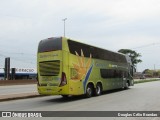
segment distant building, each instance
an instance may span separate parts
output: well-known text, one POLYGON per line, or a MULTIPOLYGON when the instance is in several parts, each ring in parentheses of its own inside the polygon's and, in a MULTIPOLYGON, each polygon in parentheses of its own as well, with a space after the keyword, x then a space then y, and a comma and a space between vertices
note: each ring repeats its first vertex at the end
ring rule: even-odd
POLYGON ((160 77, 160 69, 153 70, 151 69, 146 69, 143 71, 143 75, 144 74, 148 77, 160 77))
POLYGON ((141 72, 135 72, 134 75, 134 79, 145 79, 146 77, 144 76, 146 75, 141 72))
MULTIPOLYGON (((37 77, 37 70, 33 68, 15 68, 15 73, 14 78, 17 79, 36 79, 37 77)), ((4 70, 2 69, 0 69, 0 80, 4 80, 4 70)), ((10 79, 12 75, 12 74, 11 70, 10 73, 10 79)))

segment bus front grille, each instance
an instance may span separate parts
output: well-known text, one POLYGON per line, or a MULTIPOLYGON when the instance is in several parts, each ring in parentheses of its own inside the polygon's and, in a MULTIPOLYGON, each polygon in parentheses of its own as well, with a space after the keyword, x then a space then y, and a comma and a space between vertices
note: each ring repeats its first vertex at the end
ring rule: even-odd
POLYGON ((40 75, 43 76, 57 76, 59 74, 60 70, 60 61, 44 61, 46 62, 41 62, 39 63, 39 67, 40 75))

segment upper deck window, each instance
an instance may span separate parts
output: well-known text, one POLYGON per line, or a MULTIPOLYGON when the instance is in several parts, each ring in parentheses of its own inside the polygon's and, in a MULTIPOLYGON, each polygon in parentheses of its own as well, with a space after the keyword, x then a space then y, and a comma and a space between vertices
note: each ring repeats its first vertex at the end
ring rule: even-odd
POLYGON ((126 62, 126 57, 124 55, 117 53, 107 50, 92 46, 85 44, 70 40, 68 40, 68 44, 70 52, 70 53, 75 54, 75 50, 80 56, 81 54, 81 49, 83 52, 85 57, 90 57, 90 53, 92 56, 92 58, 106 60, 115 62, 126 63, 127 61, 126 62))
POLYGON ((59 38, 51 38, 45 39, 40 41, 38 48, 38 52, 45 52, 58 50, 62 50, 62 38, 61 37, 59 38))

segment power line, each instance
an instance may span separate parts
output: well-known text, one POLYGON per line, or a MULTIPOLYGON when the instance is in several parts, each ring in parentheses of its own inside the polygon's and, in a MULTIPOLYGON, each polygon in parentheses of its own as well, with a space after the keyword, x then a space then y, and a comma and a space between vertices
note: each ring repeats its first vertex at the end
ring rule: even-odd
MULTIPOLYGON (((18 59, 14 57, 12 57, 10 56, 11 59, 14 60, 25 63, 35 64, 37 64, 32 61, 26 60, 18 59)), ((0 55, 1 58, 5 58, 8 57, 8 56, 1 54, 0 55)))
POLYGON ((29 55, 36 56, 36 54, 25 53, 21 52, 7 52, 0 50, 2 53, 13 54, 25 55, 29 55))
POLYGON ((138 47, 132 48, 130 49, 140 49, 146 47, 154 46, 160 44, 160 43, 150 43, 152 44, 143 45, 138 47))
POLYGON ((21 65, 22 63, 28 65, 33 65, 31 66, 36 65, 36 55, 34 54, 25 53, 21 52, 8 52, 0 50, 0 58, 1 64, 0 65, 2 65, 3 67, 4 61, 1 59, 5 59, 6 57, 10 57, 12 61, 14 64, 18 64, 21 65))

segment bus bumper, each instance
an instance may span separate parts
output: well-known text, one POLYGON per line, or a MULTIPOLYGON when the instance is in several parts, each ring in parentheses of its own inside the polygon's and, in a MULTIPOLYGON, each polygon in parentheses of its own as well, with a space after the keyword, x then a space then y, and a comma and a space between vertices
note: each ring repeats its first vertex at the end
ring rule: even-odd
POLYGON ((68 91, 66 90, 68 90, 67 86, 62 87, 58 87, 54 86, 55 87, 50 87, 38 86, 37 89, 38 89, 38 93, 42 95, 67 95, 68 91))

